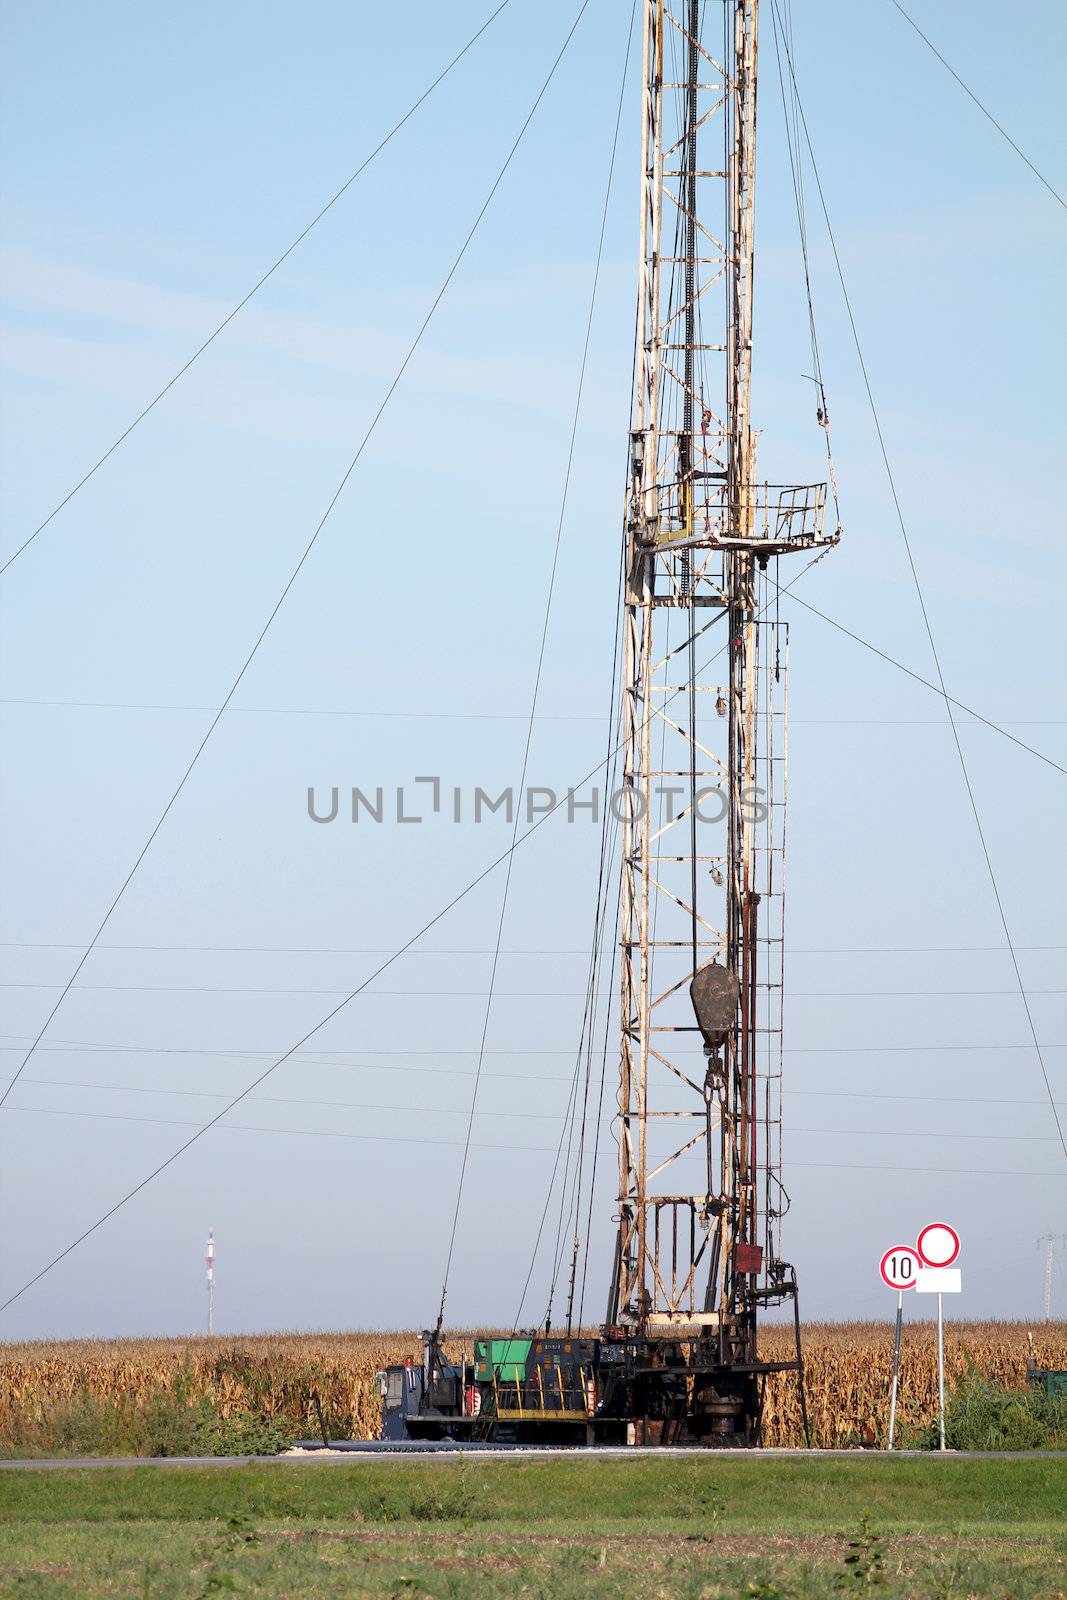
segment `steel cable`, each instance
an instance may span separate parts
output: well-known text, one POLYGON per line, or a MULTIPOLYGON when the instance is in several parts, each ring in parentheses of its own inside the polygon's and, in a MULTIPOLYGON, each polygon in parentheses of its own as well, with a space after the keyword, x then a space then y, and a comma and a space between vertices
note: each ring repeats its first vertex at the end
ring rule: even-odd
POLYGON ((282 591, 168 801, 57 1000, 11 1082, 0 1095, 1 1107, 72 987, 170 813, 243 680, 330 517, 390 401, 400 383, 473 240, 570 43, 590 0, 583 0, 560 49, 488 193, 406 353, 312 535, 290 575, 282 591))
MULTIPOLYGON (((1003 934, 1015 974, 1017 985, 1061 1147, 1067 1160, 1067 1140, 1034 1021, 987 840, 955 717, 952 698, 948 695, 939 654, 913 552, 852 307, 802 102, 796 82, 791 53, 785 41, 786 59, 796 95, 799 113, 855 348, 912 580, 937 677, 938 691, 944 702, 968 800, 1003 934)), ((772 7, 777 15, 777 0, 772 0, 772 7)))
MULTIPOLYGON (((568 444, 558 520, 556 531, 517 795, 521 797, 524 790, 537 712, 561 546, 570 490, 577 435, 584 392, 593 323, 600 280, 605 236, 615 169, 636 2, 633 1, 607 178, 601 211, 598 239, 568 444)), ((438 1337, 442 1328, 467 1171, 470 1143, 476 1110, 506 916, 519 826, 519 811, 516 805, 494 944, 486 1006, 484 1014, 463 1158, 461 1163, 442 1284, 436 1330, 438 1337)))
POLYGON ((511 1, 503 0, 493 12, 356 169, 252 287, 108 448, 18 548, 0 566, 0 576, 21 556, 70 501, 79 492, 235 318, 371 164, 491 25, 511 1))
MULTIPOLYGON (((7 1309, 165 1171, 288 1060, 294 1056, 371 984, 464 900, 523 844, 528 840, 566 804, 566 795, 540 816, 505 850, 464 886, 365 979, 334 1006, 295 1043, 266 1067, 261 1073, 163 1161, 129 1190, 43 1267, 0 1304, 0 1313, 7 1309)), ((578 793, 607 766, 599 760, 577 783, 570 785, 571 794, 578 793)), ((798 583, 822 557, 818 556, 809 561, 793 581, 798 583)), ((727 652, 724 645, 704 663, 701 673, 727 652)), ((551 1181, 543 1215, 547 1215, 552 1186, 551 1181)), ((665 697, 664 705, 669 704, 682 690, 665 697)), ((40 1033, 33 1046, 40 1042, 40 1033)))
POLYGON ((1061 206, 1067 209, 1067 202, 1038 169, 1000 123, 964 81, 905 9, 897 0, 889 0, 967 95, 1038 180, 1061 206))

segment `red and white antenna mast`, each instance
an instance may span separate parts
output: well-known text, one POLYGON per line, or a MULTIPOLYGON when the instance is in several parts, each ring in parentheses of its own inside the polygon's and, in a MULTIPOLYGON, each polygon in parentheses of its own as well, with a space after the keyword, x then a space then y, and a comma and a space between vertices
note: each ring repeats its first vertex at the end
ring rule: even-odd
POLYGON ((213 1229, 209 1230, 206 1251, 207 1320, 207 1332, 209 1336, 214 1334, 215 1286, 215 1241, 213 1229))

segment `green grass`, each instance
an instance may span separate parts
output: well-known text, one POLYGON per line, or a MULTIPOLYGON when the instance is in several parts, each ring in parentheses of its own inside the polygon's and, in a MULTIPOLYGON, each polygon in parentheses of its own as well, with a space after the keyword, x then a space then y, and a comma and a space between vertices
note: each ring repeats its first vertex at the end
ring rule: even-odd
POLYGON ((1067 1594, 1067 1460, 808 1460, 711 1458, 663 1461, 641 1457, 631 1461, 314 1463, 248 1467, 19 1471, 0 1472, 0 1596, 190 1600, 213 1595, 418 1597, 636 1597, 640 1600, 780 1600, 877 1591, 891 1600, 966 1600, 970 1596, 1039 1600, 1067 1594))

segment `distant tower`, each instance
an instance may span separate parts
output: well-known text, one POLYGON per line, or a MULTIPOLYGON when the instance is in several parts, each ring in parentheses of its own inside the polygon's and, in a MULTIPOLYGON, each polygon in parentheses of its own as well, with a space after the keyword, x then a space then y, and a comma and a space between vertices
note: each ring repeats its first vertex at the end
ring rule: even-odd
POLYGON ((1067 1245, 1067 1235, 1050 1233, 1040 1237, 1037 1241, 1038 1246, 1045 1245, 1044 1288, 1044 1321, 1050 1321, 1052 1308, 1053 1258, 1055 1245, 1067 1245))
POLYGON ((215 1250, 214 1234, 213 1230, 209 1230, 206 1255, 206 1276, 208 1300, 207 1305, 207 1332, 209 1336, 214 1334, 214 1308, 215 1278, 214 1274, 215 1250))

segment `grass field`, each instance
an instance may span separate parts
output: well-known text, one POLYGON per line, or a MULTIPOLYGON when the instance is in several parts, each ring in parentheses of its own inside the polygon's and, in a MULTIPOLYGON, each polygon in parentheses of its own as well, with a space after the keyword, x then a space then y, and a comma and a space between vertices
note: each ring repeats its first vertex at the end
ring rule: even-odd
MULTIPOLYGON (((329 1433, 339 1438, 373 1437, 380 1413, 372 1378, 377 1368, 419 1352, 417 1335, 399 1331, 249 1336, 240 1338, 94 1341, 0 1345, 0 1455, 73 1454, 260 1453, 317 1431, 311 1395, 319 1393, 329 1433)), ((803 1330, 814 1443, 825 1447, 883 1440, 887 1416, 893 1329, 889 1309, 883 1323, 807 1324, 803 1330)), ((1011 1389, 1024 1387, 1028 1327, 1024 1323, 949 1323, 945 1336, 949 1388, 971 1371, 1011 1389)), ((900 1421, 914 1435, 932 1422, 936 1407, 935 1343, 930 1324, 907 1324, 902 1356, 900 1421)), ((773 1375, 767 1386, 764 1441, 771 1446, 803 1443, 796 1383, 791 1375, 773 1375)), ((1041 1365, 1067 1369, 1067 1323, 1036 1326, 1036 1356, 1041 1365)), ((760 1335, 760 1353, 772 1360, 789 1354, 793 1330, 765 1324, 760 1335)))
POLYGON ((190 1600, 228 1594, 270 1597, 527 1597, 557 1600, 628 1595, 643 1600, 799 1600, 876 1590, 890 1600, 1049 1600, 1067 1595, 1067 1459, 715 1459, 469 1463, 430 1461, 283 1464, 232 1468, 111 1468, 93 1472, 10 1470, 0 1473, 0 1595, 71 1600, 190 1600))

